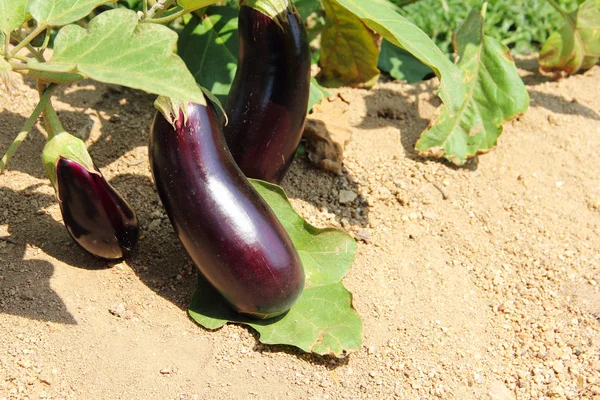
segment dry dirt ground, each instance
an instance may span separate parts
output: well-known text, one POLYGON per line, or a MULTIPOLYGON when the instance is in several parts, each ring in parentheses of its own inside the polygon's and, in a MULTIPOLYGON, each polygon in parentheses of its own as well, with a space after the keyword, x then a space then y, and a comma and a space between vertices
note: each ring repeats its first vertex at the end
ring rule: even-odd
MULTIPOLYGON (((85 139, 101 171, 137 210, 143 231, 138 248, 125 263, 108 265, 91 257, 74 245, 63 226, 53 192, 43 174, 39 155, 44 143, 43 129, 38 125, 0 180, 0 238, 0 269, 0 399, 338 399, 342 398, 405 399, 600 399, 600 135, 600 67, 559 82, 550 82, 534 73, 535 62, 525 62, 522 72, 533 102, 528 113, 507 124, 497 149, 462 168, 417 157, 412 146, 438 107, 434 81, 416 84, 380 83, 373 90, 341 89, 325 106, 333 114, 348 116, 354 135, 347 149, 343 177, 315 169, 306 159, 297 159, 283 185, 300 214, 318 226, 337 226, 360 238, 356 260, 344 283, 354 295, 354 305, 364 321, 363 348, 342 358, 311 356, 289 347, 261 345, 252 329, 231 324, 217 331, 205 331, 187 318, 186 309, 197 275, 174 234, 150 180, 146 145, 154 97, 126 89, 85 82, 59 91, 55 103, 67 129, 85 139), (339 190, 353 190, 359 197, 350 204, 339 204, 339 190)), ((11 95, 3 94, 0 100, 0 149, 6 148, 36 104, 37 93, 26 81, 11 95)))

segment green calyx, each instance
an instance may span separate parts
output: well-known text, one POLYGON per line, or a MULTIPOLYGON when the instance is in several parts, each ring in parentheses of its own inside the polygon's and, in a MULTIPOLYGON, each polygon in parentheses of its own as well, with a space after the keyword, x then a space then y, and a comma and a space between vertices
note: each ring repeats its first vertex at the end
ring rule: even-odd
POLYGON ((278 23, 277 19, 282 18, 282 16, 286 15, 286 11, 291 5, 291 1, 287 0, 240 0, 240 6, 247 6, 252 8, 260 12, 278 23))
POLYGON ((187 121, 188 117, 187 106, 187 102, 182 100, 168 97, 164 96, 160 96, 155 100, 154 105, 155 107, 176 130, 180 124, 184 126, 187 121), (183 116, 183 121, 179 121, 180 114, 184 115, 183 116))
POLYGON ((57 163, 61 157, 77 162, 85 168, 91 173, 96 173, 93 161, 86 148, 84 142, 80 139, 66 132, 61 132, 51 137, 47 142, 42 153, 42 162, 47 175, 58 194, 57 173, 57 163))

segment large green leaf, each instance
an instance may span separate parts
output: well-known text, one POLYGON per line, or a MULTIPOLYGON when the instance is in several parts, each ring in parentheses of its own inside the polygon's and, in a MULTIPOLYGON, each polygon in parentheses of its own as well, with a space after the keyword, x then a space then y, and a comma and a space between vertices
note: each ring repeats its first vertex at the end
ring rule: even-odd
POLYGON ((62 73, 66 76, 79 74, 103 82, 123 85, 157 94, 204 104, 204 96, 182 60, 175 53, 177 36, 175 32, 161 25, 146 23, 138 24, 138 17, 134 11, 123 9, 116 9, 104 12, 90 21, 88 30, 76 25, 69 25, 62 28, 55 39, 54 52, 51 61, 44 63, 30 62, 30 69, 44 73, 62 73))
POLYGON ((207 11, 206 16, 201 20, 195 17, 187 23, 179 38, 179 54, 198 83, 212 92, 220 101, 224 103, 236 73, 238 46, 238 32, 237 27, 238 23, 237 12, 233 7, 210 7, 207 11))
POLYGON ((377 63, 379 52, 379 36, 370 29, 358 18, 352 13, 332 0, 322 0, 325 11, 326 23, 322 33, 319 65, 321 69, 317 78, 322 85, 329 87, 349 86, 372 87, 377 81, 379 74, 377 63))
POLYGON ((529 96, 513 62, 508 49, 496 40, 484 35, 483 24, 485 4, 482 11, 474 9, 455 35, 456 50, 459 56, 458 65, 462 72, 463 80, 466 96, 463 106, 452 116, 444 105, 440 113, 439 121, 423 133, 415 148, 424 156, 444 157, 459 166, 469 157, 491 150, 496 144, 498 138, 502 132, 502 124, 528 108, 529 96))
POLYGON ((40 24, 45 24, 49 26, 62 26, 76 21, 87 16, 93 9, 100 5, 114 2, 111 0, 34 0, 31 1, 29 10, 33 18, 40 24))
POLYGON ((389 41, 384 40, 381 47, 378 64, 379 69, 390 74, 394 78, 398 80, 404 80, 410 83, 421 81, 427 75, 433 72, 431 68, 422 63, 408 52, 402 48, 392 45, 389 41))
POLYGON ((396 46, 402 47, 426 65, 432 68, 435 73, 441 79, 439 91, 439 96, 445 104, 449 115, 454 115, 460 108, 463 103, 464 99, 460 72, 436 46, 426 34, 413 24, 384 3, 367 0, 334 0, 339 4, 347 9, 358 17, 368 26, 396 46))
POLYGON ((243 323, 253 327, 260 335, 260 341, 269 344, 284 344, 296 346, 305 351, 321 354, 340 354, 344 351, 360 349, 362 326, 361 320, 352 306, 352 296, 344 287, 340 281, 345 275, 353 262, 357 243, 345 232, 333 229, 318 229, 308 224, 294 211, 282 189, 275 185, 251 179, 252 184, 271 207, 291 238, 301 258, 306 276, 305 290, 298 301, 289 312, 284 315, 269 320, 259 321, 246 318, 234 312, 210 284, 200 275, 198 285, 188 310, 191 317, 199 324, 208 329, 216 329, 229 322, 243 323))
MULTIPOLYGON (((8 37, 12 31, 20 26, 25 20, 25 7, 28 0, 0 0, 0 33, 1 33, 8 37)), ((4 47, 4 40, 0 44, 4 47)))
POLYGON ((570 14, 562 13, 566 23, 560 29, 552 34, 544 44, 539 57, 540 71, 558 78, 564 75, 570 75, 580 70, 587 69, 596 64, 600 58, 600 0, 588 0, 579 6, 578 10, 570 14))

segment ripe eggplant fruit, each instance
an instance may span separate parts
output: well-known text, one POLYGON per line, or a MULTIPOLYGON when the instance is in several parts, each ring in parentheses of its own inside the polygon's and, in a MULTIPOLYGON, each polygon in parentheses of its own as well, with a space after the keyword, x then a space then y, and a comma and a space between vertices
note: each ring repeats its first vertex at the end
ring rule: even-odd
POLYGON ((68 232, 78 245, 93 255, 107 260, 120 259, 129 253, 137 243, 139 232, 137 217, 133 209, 106 180, 93 163, 82 141, 64 132, 49 140, 43 152, 43 160, 49 177, 55 188, 64 222, 68 232))
POLYGON ((300 259, 289 237, 273 212, 251 185, 237 166, 228 149, 216 113, 211 106, 190 103, 176 104, 158 99, 156 105, 158 109, 151 128, 149 150, 151 168, 159 195, 176 233, 190 257, 203 275, 217 289, 236 311, 251 317, 263 319, 276 316, 288 311, 301 295, 304 285, 304 274, 300 259))
POLYGON ((291 1, 279 0, 276 7, 269 8, 271 13, 280 12, 276 15, 267 15, 241 1, 239 15, 239 43, 238 66, 234 80, 224 108, 229 120, 223 131, 233 157, 246 176, 276 183, 280 183, 289 168, 301 139, 306 119, 310 88, 310 55, 306 31, 301 18, 291 1))

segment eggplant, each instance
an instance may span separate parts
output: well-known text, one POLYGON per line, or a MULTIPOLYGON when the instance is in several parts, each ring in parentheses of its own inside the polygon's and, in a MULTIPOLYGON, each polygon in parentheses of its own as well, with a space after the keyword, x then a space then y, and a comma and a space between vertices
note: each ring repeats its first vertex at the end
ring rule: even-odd
POLYGON ((175 103, 159 98, 156 104, 158 109, 151 127, 149 150, 151 169, 159 196, 177 235, 191 259, 204 276, 236 311, 254 318, 264 319, 279 315, 289 310, 301 295, 304 285, 304 273, 298 254, 284 228, 267 204, 251 185, 237 166, 229 151, 221 129, 219 120, 212 106, 190 103, 175 103))
POLYGON ((301 18, 291 1, 280 0, 268 11, 260 11, 241 1, 239 15, 239 44, 238 65, 235 77, 224 107, 229 120, 223 129, 229 148, 236 162, 246 176, 279 184, 290 166, 301 139, 306 118, 310 88, 310 56, 306 31, 301 18))
POLYGON ((139 227, 135 211, 106 180, 93 163, 82 141, 64 132, 49 140, 44 149, 43 158, 48 175, 54 186, 59 202, 64 224, 74 241, 85 250, 97 257, 109 260, 120 259, 127 255, 136 245, 139 235, 139 227))

